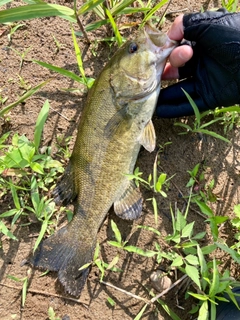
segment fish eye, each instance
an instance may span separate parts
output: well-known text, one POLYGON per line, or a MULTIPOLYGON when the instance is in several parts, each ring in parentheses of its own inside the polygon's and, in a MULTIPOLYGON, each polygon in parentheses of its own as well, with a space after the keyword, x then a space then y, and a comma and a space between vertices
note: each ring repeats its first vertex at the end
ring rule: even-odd
POLYGON ((128 53, 132 53, 131 54, 137 51, 138 47, 139 46, 135 43, 133 42, 131 43, 130 43, 128 51, 130 52, 128 53))

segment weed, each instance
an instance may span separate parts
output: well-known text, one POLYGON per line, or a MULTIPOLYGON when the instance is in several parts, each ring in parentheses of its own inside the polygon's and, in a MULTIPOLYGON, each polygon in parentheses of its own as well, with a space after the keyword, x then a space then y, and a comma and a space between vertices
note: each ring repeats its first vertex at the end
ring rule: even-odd
POLYGON ((13 34, 20 28, 26 25, 24 24, 18 24, 14 25, 10 25, 10 30, 7 36, 9 43, 10 45, 12 38, 13 34))
POLYGON ((49 306, 48 313, 49 320, 61 320, 58 316, 57 318, 54 310, 51 306, 50 308, 49 306))
MULTIPOLYGON (((141 177, 143 173, 139 172, 139 168, 138 167, 135 169, 133 174, 127 174, 128 179, 130 180, 134 180, 136 185, 139 187, 140 182, 143 185, 147 188, 153 191, 153 193, 158 193, 166 199, 167 195, 163 188, 164 186, 167 190, 168 189, 168 185, 170 180, 172 179, 174 175, 167 179, 167 174, 163 173, 158 174, 158 173, 157 167, 160 165, 159 154, 163 149, 160 149, 155 158, 154 164, 153 167, 153 173, 149 175, 147 180, 146 180, 141 177)), ((157 202, 155 196, 146 200, 153 202, 152 203, 154 211, 155 223, 157 224, 158 217, 158 213, 157 202)))
POLYGON ((50 234, 52 222, 51 218, 56 209, 53 200, 41 195, 40 190, 47 191, 53 184, 58 174, 63 172, 62 164, 58 161, 51 158, 51 149, 47 148, 44 154, 39 153, 39 148, 43 129, 50 107, 47 100, 41 110, 37 119, 34 134, 34 142, 29 141, 26 136, 19 136, 16 132, 12 137, 11 145, 5 145, 10 133, 6 133, 1 137, 0 144, 1 153, 4 154, 0 158, 0 169, 1 175, 0 184, 2 188, 1 198, 10 190, 13 198, 14 208, 0 214, 1 221, 0 222, 1 232, 16 241, 16 237, 12 234, 12 230, 17 220, 24 216, 29 216, 30 212, 37 220, 42 222, 41 230, 34 249, 36 248, 47 230, 50 234), (11 218, 11 228, 9 229, 3 221, 7 218, 11 218))
POLYGON ((220 135, 215 132, 205 129, 207 127, 211 125, 216 122, 220 122, 221 118, 216 118, 207 122, 208 123, 201 124, 201 120, 207 115, 208 115, 212 112, 211 111, 207 111, 201 114, 200 113, 195 103, 188 93, 182 89, 187 97, 194 111, 195 117, 196 117, 194 122, 193 127, 185 123, 179 122, 174 123, 175 126, 179 126, 187 130, 179 134, 187 134, 188 132, 195 133, 206 134, 212 136, 228 143, 230 143, 230 141, 221 135, 220 135))
POLYGON ((18 282, 22 283, 22 294, 21 299, 22 297, 21 305, 22 309, 24 307, 26 299, 27 293, 27 289, 29 281, 29 279, 31 275, 31 269, 28 269, 27 274, 27 276, 21 279, 17 277, 9 275, 7 277, 12 280, 16 282, 18 282))

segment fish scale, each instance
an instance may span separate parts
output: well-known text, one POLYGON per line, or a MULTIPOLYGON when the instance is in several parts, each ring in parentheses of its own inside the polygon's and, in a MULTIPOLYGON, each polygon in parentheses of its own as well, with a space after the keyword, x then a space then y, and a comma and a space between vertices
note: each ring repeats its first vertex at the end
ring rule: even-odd
POLYGON ((74 148, 65 173, 54 191, 54 195, 57 203, 62 202, 66 204, 71 200, 75 200, 74 218, 70 223, 42 242, 30 262, 36 267, 57 271, 59 279, 66 291, 75 296, 79 296, 83 288, 89 272, 89 267, 78 270, 83 266, 92 262, 98 231, 112 204, 116 214, 124 219, 136 219, 142 214, 142 196, 135 184, 127 178, 127 173, 132 175, 141 144, 150 152, 155 148, 155 134, 151 119, 160 90, 160 79, 167 58, 177 43, 170 40, 167 36, 151 26, 147 25, 139 33, 135 40, 127 42, 116 53, 104 68, 91 89, 79 123, 78 132, 74 148))

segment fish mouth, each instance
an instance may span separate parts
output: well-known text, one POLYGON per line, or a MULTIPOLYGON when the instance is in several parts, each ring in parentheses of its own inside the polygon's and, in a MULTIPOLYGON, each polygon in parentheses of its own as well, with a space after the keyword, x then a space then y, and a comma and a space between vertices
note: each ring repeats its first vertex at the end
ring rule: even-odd
POLYGON ((156 51, 167 49, 171 49, 177 46, 178 44, 178 42, 169 38, 168 35, 162 32, 153 26, 149 24, 145 24, 144 29, 146 37, 151 41, 152 45, 159 49, 156 51))

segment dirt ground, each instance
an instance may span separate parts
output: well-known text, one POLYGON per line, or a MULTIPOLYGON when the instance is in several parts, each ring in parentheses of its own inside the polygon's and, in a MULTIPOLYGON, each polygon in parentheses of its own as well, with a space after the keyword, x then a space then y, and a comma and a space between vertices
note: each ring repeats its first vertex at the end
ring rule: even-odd
MULTIPOLYGON (((77 84, 61 76, 51 72, 33 63, 32 59, 41 60, 78 73, 69 23, 56 17, 24 22, 24 26, 16 31, 9 43, 5 26, 0 26, 0 95, 9 97, 7 103, 15 101, 23 92, 19 79, 20 75, 27 86, 34 86, 50 77, 54 79, 30 99, 13 109, 9 115, 10 124, 1 126, 2 133, 9 130, 23 134, 32 139, 37 116, 45 100, 49 99, 51 110, 44 130, 43 145, 55 145, 56 136, 61 135, 65 137, 73 136, 72 146, 86 96, 85 90, 68 92, 61 89, 66 88, 78 88, 77 84), (16 51, 23 52, 30 49, 20 70, 20 58, 16 51), (61 45, 59 51, 54 41, 53 35, 61 45)), ((48 320, 48 310, 51 305, 59 318, 64 320, 91 319, 107 320, 134 319, 143 306, 144 302, 108 286, 99 283, 99 270, 93 266, 85 287, 78 301, 74 300, 63 292, 54 273, 41 277, 41 270, 31 270, 29 287, 24 308, 21 308, 21 284, 8 279, 7 274, 23 279, 30 270, 29 266, 21 266, 21 262, 30 254, 41 226, 34 224, 27 227, 18 225, 14 233, 19 241, 10 241, 3 236, 0 252, 0 320, 20 319, 27 320, 48 320), (116 304, 112 307, 107 300, 109 296, 116 304)), ((154 124, 157 136, 157 144, 162 145, 167 142, 172 142, 160 156, 161 170, 169 176, 175 175, 170 185, 167 199, 157 196, 159 213, 158 228, 163 237, 172 231, 169 204, 177 205, 180 210, 184 209, 185 203, 180 194, 188 195, 186 185, 189 179, 187 171, 192 169, 199 162, 205 169, 205 184, 214 178, 216 183, 214 191, 218 199, 213 206, 215 212, 219 215, 233 216, 233 206, 240 203, 240 135, 237 127, 227 134, 231 145, 209 136, 187 135, 179 135, 180 128, 173 126, 174 120, 158 119, 154 118, 154 124)), ((150 300, 147 289, 151 287, 150 274, 159 267, 155 260, 121 252, 118 267, 122 269, 121 273, 107 272, 104 280, 126 291, 150 300)), ((146 200, 152 195, 143 188, 144 210, 142 217, 134 223, 123 221, 110 212, 98 234, 103 260, 109 262, 118 252, 106 242, 115 239, 110 226, 110 219, 114 219, 126 239, 136 224, 155 227, 153 212, 150 203, 146 200)), ((89 49, 84 41, 79 41, 83 53, 86 75, 96 78, 114 50, 105 43, 93 43, 89 49)), ((211 1, 173 0, 163 28, 165 32, 179 13, 199 11, 201 6, 205 9, 220 6, 220 1, 211 1)), ((191 308, 193 301, 184 299, 184 294, 175 288, 162 298, 178 315, 182 320, 195 319, 187 313, 191 308)), ((147 231, 136 229, 130 239, 130 244, 146 249, 154 248, 155 236, 147 231)), ((137 166, 147 175, 151 172, 156 152, 149 154, 146 150, 142 150, 139 155, 137 166)), ((152 305, 147 308, 142 319, 171 319, 160 306, 152 305)), ((195 221, 196 233, 205 230, 207 226, 203 218, 192 209, 189 214, 189 221, 195 221)), ((221 229, 221 235, 229 244, 233 243, 234 236, 227 222, 221 229)), ((226 266, 231 269, 232 275, 237 278, 240 270, 228 257, 223 257, 226 266)), ((12 203, 9 197, 0 200, 0 213, 11 207, 12 203)), ((90 35, 91 39, 102 36, 106 30, 102 29, 90 35)), ((211 129, 223 135, 223 127, 215 125, 211 129)), ((60 0, 59 4, 71 6, 69 1, 60 0)), ((85 16, 84 25, 90 20, 91 16, 85 16)), ((192 123, 193 119, 188 117, 185 122, 192 123)), ((140 23, 141 17, 133 18, 140 23)))

